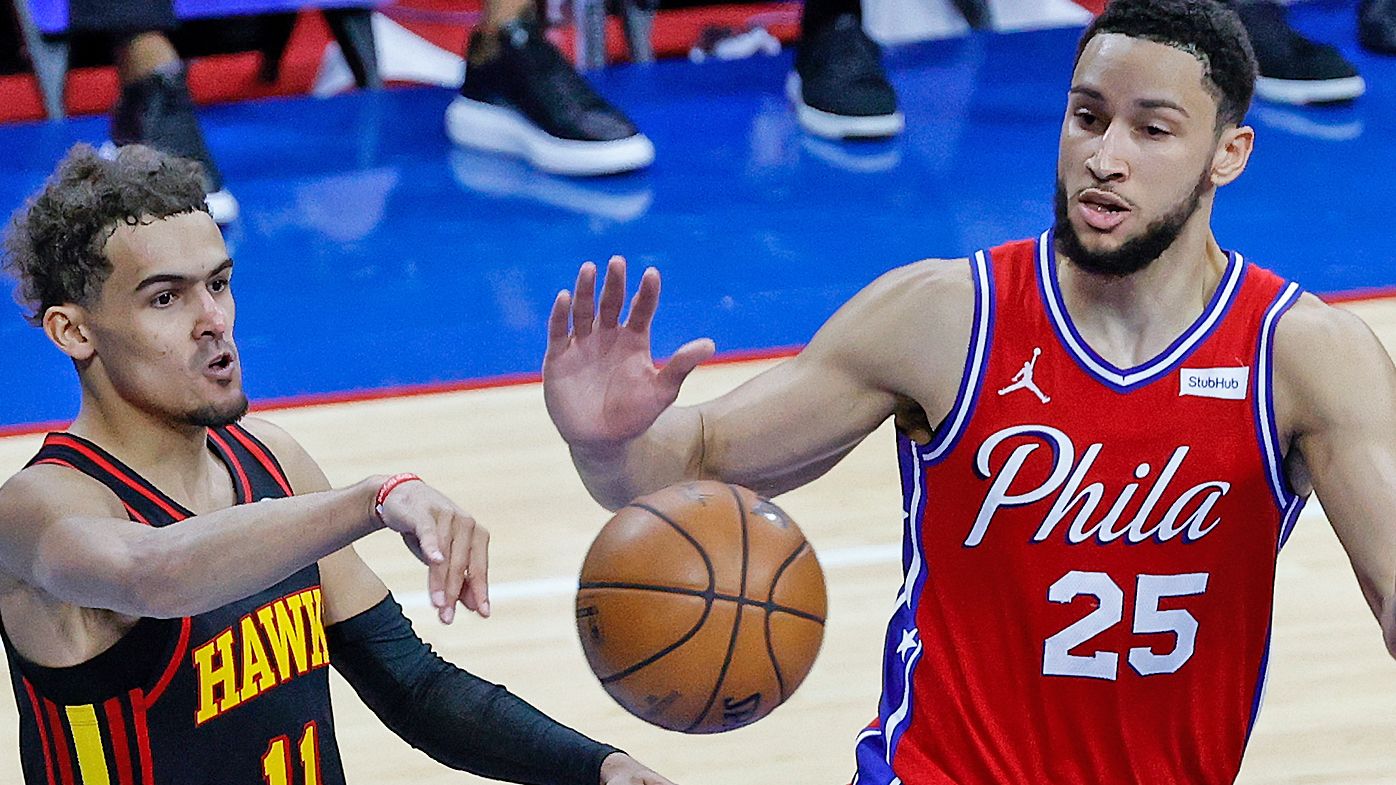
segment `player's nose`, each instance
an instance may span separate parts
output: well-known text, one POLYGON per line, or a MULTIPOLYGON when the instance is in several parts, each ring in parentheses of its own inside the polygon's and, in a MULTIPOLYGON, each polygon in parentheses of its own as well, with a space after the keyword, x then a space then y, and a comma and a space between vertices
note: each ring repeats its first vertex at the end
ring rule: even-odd
POLYGON ((209 292, 203 289, 198 296, 199 313, 195 325, 195 337, 201 337, 207 335, 220 339, 228 330, 229 320, 227 309, 209 292))
POLYGON ((1086 165, 1093 177, 1102 182, 1120 180, 1128 177, 1128 167, 1125 153, 1128 142, 1129 129, 1116 121, 1108 127, 1105 132, 1096 138, 1094 149, 1086 161, 1086 165))

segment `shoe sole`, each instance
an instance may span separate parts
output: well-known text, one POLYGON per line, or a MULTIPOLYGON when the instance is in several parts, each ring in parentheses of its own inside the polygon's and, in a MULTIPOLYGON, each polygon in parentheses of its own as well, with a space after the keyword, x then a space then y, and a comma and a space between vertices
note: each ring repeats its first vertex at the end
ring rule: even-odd
POLYGON ((904 114, 899 111, 883 115, 861 116, 840 115, 824 111, 811 106, 804 102, 800 78, 797 73, 791 72, 786 80, 786 94, 795 109, 797 122, 806 131, 818 137, 829 139, 871 139, 892 137, 901 134, 905 127, 904 114))
POLYGON ((1261 76, 1256 79, 1255 92, 1258 97, 1272 102, 1299 105, 1322 103, 1334 103, 1354 100, 1365 93, 1365 82, 1361 76, 1338 79, 1318 80, 1287 80, 1261 76))
POLYGON ((207 194, 205 200, 212 218, 220 226, 232 223, 237 219, 240 213, 240 207, 237 199, 225 188, 212 193, 207 194))
POLYGON ((445 122, 448 138, 460 146, 521 157, 537 168, 548 173, 572 176, 591 176, 617 174, 646 167, 653 162, 655 154, 652 142, 642 134, 611 141, 586 141, 562 139, 543 132, 516 111, 466 98, 458 95, 447 108, 445 122))

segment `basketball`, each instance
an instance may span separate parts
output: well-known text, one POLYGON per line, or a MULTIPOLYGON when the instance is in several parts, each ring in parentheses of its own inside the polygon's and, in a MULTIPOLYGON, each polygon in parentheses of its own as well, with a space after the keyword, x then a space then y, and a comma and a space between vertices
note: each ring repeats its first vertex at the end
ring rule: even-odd
POLYGON ((710 481, 677 484, 631 502, 612 517, 590 547, 581 570, 576 605, 578 630, 588 663, 606 691, 625 709, 651 724, 686 733, 714 733, 736 729, 759 720, 785 701, 804 680, 820 649, 826 613, 825 584, 819 562, 797 525, 776 505, 743 487, 710 481))

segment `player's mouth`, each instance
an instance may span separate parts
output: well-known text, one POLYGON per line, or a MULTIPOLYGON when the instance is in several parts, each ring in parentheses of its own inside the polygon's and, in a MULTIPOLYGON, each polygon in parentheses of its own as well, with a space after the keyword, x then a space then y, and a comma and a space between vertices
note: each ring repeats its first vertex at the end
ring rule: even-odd
POLYGON ((1111 192, 1093 188, 1081 192, 1077 198, 1077 212, 1086 224, 1097 231, 1110 232, 1120 225, 1132 212, 1132 208, 1126 200, 1111 192))
POLYGON ((236 357, 232 351, 225 350, 215 354, 211 360, 205 365, 203 372, 206 377, 216 382, 227 383, 233 380, 236 368, 236 357))

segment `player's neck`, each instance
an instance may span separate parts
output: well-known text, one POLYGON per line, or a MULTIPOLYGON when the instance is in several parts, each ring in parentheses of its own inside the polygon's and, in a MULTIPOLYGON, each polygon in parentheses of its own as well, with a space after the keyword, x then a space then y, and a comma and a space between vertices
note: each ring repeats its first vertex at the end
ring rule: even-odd
POLYGON ((207 447, 207 428, 174 422, 139 408, 121 399, 107 396, 96 397, 85 387, 79 414, 69 428, 69 432, 95 443, 185 506, 199 513, 214 505, 214 499, 224 497, 221 488, 229 482, 226 473, 207 447))
POLYGON ((1206 220, 1191 221, 1166 252, 1143 270, 1125 277, 1106 276, 1085 272, 1064 258, 1058 266, 1058 283, 1072 321, 1092 348, 1116 365, 1127 368, 1149 360, 1175 340, 1202 312, 1220 283, 1228 258, 1216 242, 1206 220))

